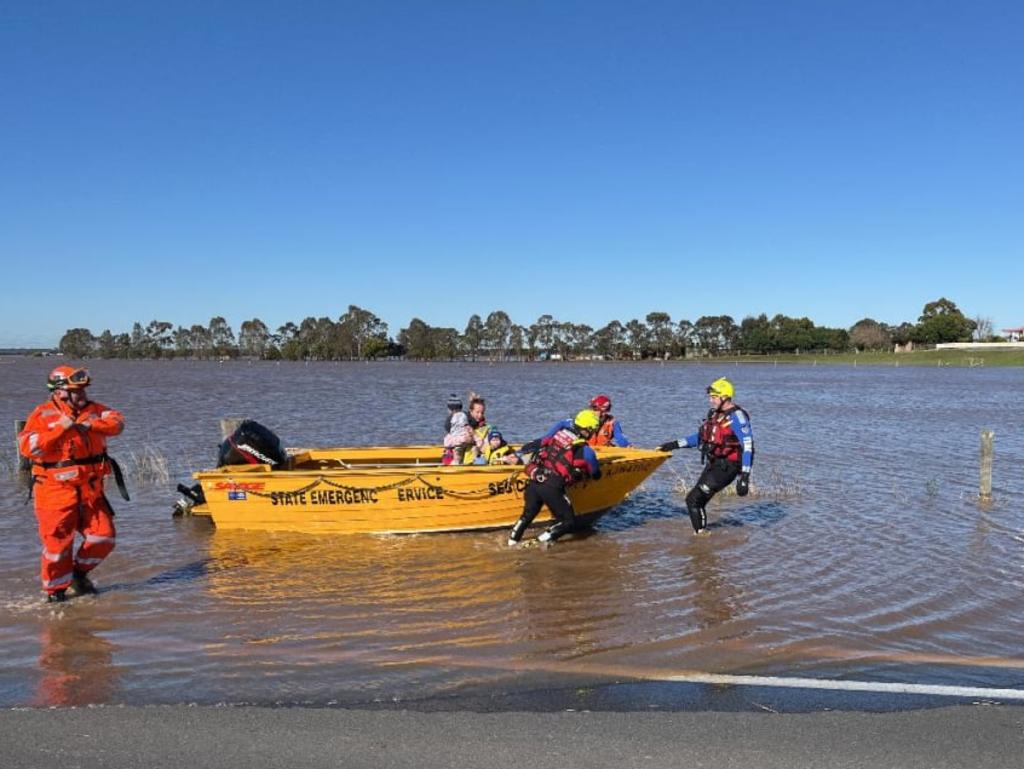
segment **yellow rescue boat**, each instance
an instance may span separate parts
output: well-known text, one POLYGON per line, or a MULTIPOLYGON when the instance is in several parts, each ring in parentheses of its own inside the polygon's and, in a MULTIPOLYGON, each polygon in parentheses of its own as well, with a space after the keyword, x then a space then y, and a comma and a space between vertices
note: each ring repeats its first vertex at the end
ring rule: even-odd
MULTIPOLYGON (((202 489, 201 502, 191 507, 190 514, 211 516, 217 528, 328 533, 411 533, 480 530, 510 527, 521 515, 526 478, 521 465, 478 465, 444 466, 437 461, 439 450, 436 446, 337 448, 295 450, 288 469, 272 470, 268 464, 230 465, 193 474, 202 489)), ((664 452, 632 448, 597 448, 603 477, 571 486, 570 495, 579 519, 589 523, 624 500, 670 455, 664 452)), ((536 522, 551 520, 546 508, 536 522)))

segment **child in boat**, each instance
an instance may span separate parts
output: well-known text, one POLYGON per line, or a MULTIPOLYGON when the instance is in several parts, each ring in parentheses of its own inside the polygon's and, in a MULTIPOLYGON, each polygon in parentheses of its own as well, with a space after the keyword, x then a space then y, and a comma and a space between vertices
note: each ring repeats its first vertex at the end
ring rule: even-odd
POLYGON ((467 448, 474 446, 473 430, 470 428, 468 416, 462 411, 462 404, 458 396, 451 394, 448 399, 447 403, 449 414, 445 422, 446 433, 443 444, 442 464, 446 465, 463 463, 467 448))
POLYGON ((498 430, 491 428, 488 433, 482 455, 475 460, 475 464, 517 464, 521 462, 520 458, 512 449, 503 438, 502 434, 498 430))

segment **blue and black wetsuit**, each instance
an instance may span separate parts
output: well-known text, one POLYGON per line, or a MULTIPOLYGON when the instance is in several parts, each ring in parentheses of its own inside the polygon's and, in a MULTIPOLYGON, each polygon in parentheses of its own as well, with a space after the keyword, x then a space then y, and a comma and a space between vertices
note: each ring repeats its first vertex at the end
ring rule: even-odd
POLYGON ((734 481, 739 474, 751 472, 754 453, 753 436, 749 416, 740 406, 732 405, 725 410, 711 411, 697 432, 679 441, 680 447, 700 447, 706 464, 697 482, 685 498, 693 529, 698 533, 707 527, 706 504, 714 495, 734 481))

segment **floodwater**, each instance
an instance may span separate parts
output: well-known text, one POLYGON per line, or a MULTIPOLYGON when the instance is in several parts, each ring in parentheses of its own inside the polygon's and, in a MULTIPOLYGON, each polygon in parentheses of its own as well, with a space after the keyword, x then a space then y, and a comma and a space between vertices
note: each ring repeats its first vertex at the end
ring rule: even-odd
MULTIPOLYGON (((4 442, 0 508, 0 706, 179 703, 362 705, 493 700, 555 689, 574 691, 587 708, 586 692, 618 682, 657 681, 688 671, 1015 687, 1024 685, 1024 410, 1024 377, 1020 369, 741 365, 300 363, 96 361, 92 397, 124 411, 129 427, 110 449, 125 464, 154 449, 168 460, 169 481, 130 480, 133 501, 118 504, 119 548, 94 574, 102 594, 52 608, 40 600, 34 518, 14 470, 11 434, 4 442), (288 446, 439 442, 447 393, 474 389, 488 396, 488 420, 516 442, 534 437, 601 391, 610 395, 630 439, 647 447, 692 432, 706 408, 705 383, 724 374, 733 378, 756 431, 755 491, 748 498, 723 497, 709 507, 710 535, 693 537, 679 487, 698 472, 697 452, 679 451, 627 502, 604 518, 591 535, 563 540, 552 548, 506 549, 504 532, 375 537, 323 537, 217 530, 204 519, 171 519, 172 488, 191 471, 214 464, 220 417, 252 416, 276 430, 288 446), (980 430, 996 430, 994 501, 985 507, 977 502, 980 430)), ((46 396, 43 382, 53 360, 0 358, 0 422, 9 430, 46 396)), ((684 707, 688 690, 659 691, 659 707, 684 707)), ((632 689, 635 707, 644 690, 632 689)))

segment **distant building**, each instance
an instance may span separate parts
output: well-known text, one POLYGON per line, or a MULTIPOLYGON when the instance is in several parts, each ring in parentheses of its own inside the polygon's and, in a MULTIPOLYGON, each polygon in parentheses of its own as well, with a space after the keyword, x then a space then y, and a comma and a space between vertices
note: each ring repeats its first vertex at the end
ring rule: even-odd
POLYGON ((1006 336, 1008 341, 1015 342, 1024 341, 1024 327, 1019 328, 1001 329, 1002 333, 1006 336))

